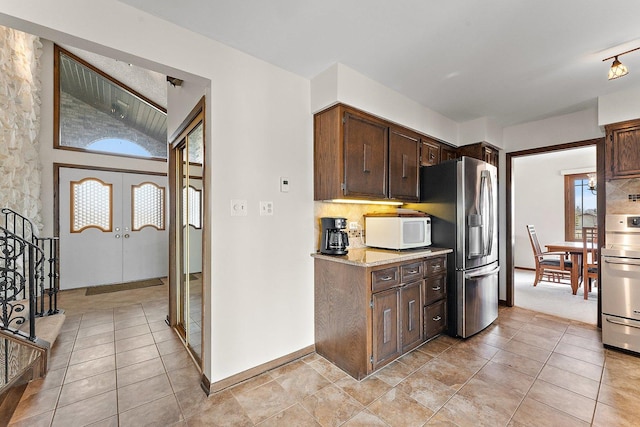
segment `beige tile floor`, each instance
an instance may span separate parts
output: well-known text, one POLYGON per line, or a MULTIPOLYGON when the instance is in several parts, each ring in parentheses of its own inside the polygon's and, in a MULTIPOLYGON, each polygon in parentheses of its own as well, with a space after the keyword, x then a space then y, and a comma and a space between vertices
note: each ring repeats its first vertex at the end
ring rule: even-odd
POLYGON ((11 426, 255 426, 481 426, 629 426, 638 425, 640 413, 637 397, 640 392, 640 358, 602 348, 599 332, 594 326, 517 308, 502 308, 498 320, 485 331, 465 341, 442 336, 425 344, 361 382, 356 381, 315 353, 206 398, 200 388, 198 372, 180 342, 163 321, 166 315, 166 285, 152 288, 86 297, 79 291, 64 292, 61 297, 61 306, 67 310, 68 317, 62 333, 54 347, 48 377, 32 382, 28 387, 12 419, 11 426))

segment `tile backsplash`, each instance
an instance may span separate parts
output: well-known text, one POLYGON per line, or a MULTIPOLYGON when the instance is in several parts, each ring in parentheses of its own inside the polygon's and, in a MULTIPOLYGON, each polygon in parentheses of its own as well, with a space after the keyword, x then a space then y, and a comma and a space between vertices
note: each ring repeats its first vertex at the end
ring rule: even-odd
POLYGON ((617 179, 606 182, 606 214, 636 214, 640 215, 640 178, 634 178, 630 179, 617 179))
POLYGON ((374 212, 390 212, 395 211, 396 206, 374 205, 343 203, 338 203, 322 202, 314 201, 315 233, 316 249, 320 248, 320 235, 321 229, 320 222, 320 218, 325 217, 342 217, 347 218, 347 224, 356 221, 359 225, 358 229, 359 233, 347 229, 346 231, 350 232, 349 239, 349 248, 355 248, 364 247, 364 214, 374 212), (353 234, 359 234, 361 237, 354 237, 353 234))

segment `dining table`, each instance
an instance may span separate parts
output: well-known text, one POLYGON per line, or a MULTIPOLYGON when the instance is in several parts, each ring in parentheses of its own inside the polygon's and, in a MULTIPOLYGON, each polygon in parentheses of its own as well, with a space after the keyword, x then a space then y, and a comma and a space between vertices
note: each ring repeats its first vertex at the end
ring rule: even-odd
MULTIPOLYGON (((571 276, 571 287, 573 295, 576 295, 579 287, 582 276, 582 257, 584 249, 584 245, 582 241, 565 241, 563 242, 555 242, 550 244, 546 244, 545 246, 549 252, 563 252, 569 254, 572 263, 571 276)), ((588 299, 588 286, 584 286, 585 299, 588 299)), ((591 247, 591 243, 587 243, 588 247, 591 247)))

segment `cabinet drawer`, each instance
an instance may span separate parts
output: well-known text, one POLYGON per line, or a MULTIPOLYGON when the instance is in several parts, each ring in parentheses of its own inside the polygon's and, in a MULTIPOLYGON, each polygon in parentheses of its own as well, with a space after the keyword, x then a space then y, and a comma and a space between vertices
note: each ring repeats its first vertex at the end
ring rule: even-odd
POLYGON ((407 283, 412 281, 416 279, 421 279, 423 276, 423 262, 417 262, 415 263, 408 264, 400 266, 401 274, 401 283, 407 283))
POLYGON ((438 274, 446 271, 446 257, 437 257, 435 258, 430 258, 424 261, 425 266, 424 267, 425 272, 426 276, 430 276, 438 274))
POLYGON ((401 282, 399 281, 398 266, 374 271, 373 270, 371 279, 372 281, 372 291, 378 291, 390 288, 399 284, 401 282))
POLYGON ((440 299, 444 298, 446 295, 446 275, 442 274, 443 275, 428 278, 425 283, 425 304, 429 304, 440 299))
POLYGON ((446 300, 442 300, 425 307, 424 312, 424 327, 426 339, 432 338, 445 330, 447 324, 446 319, 446 300))

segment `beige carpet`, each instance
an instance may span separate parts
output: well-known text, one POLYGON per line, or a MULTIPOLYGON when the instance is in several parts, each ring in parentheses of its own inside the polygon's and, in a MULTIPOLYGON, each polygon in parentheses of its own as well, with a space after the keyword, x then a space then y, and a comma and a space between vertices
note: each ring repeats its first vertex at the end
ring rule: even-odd
POLYGON ((589 299, 585 301, 582 286, 578 290, 578 294, 572 295, 570 285, 547 282, 541 282, 534 288, 533 283, 535 275, 533 271, 515 269, 515 284, 515 306, 591 324, 597 324, 597 306, 598 290, 595 286, 589 294, 589 299))
POLYGON ((150 279, 117 284, 99 286, 87 287, 85 295, 87 296, 108 293, 134 289, 144 288, 152 286, 162 285, 163 283, 159 277, 154 279, 150 279))

